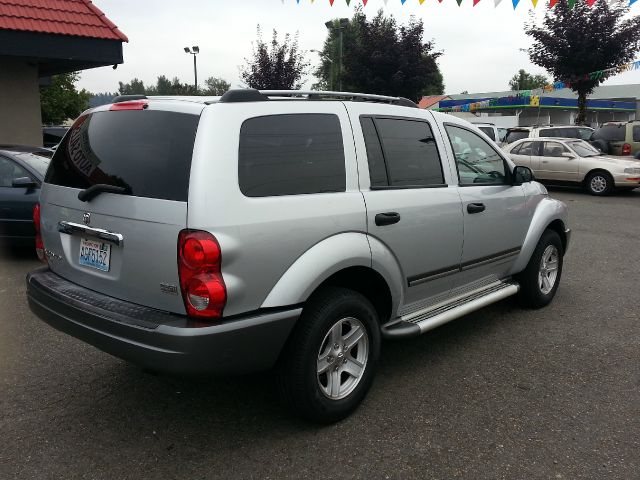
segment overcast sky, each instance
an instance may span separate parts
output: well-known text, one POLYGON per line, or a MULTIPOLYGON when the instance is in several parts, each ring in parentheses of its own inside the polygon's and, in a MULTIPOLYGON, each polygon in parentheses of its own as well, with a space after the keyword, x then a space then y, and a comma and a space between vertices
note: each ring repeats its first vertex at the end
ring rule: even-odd
MULTIPOLYGON (((193 82, 192 57, 184 53, 183 46, 199 45, 201 52, 198 58, 199 81, 210 76, 221 76, 235 86, 241 86, 237 67, 251 54, 251 43, 256 37, 256 26, 260 24, 267 39, 274 28, 281 33, 298 31, 302 50, 321 49, 326 35, 325 21, 339 17, 351 17, 358 0, 352 0, 350 8, 344 0, 336 0, 332 8, 327 0, 300 0, 300 5, 294 0, 227 0, 93 0, 128 37, 130 42, 124 45, 124 63, 115 70, 109 67, 84 71, 79 85, 93 92, 116 91, 120 80, 126 82, 137 76, 146 83, 154 83, 157 76, 163 74, 171 78, 177 76, 184 82, 193 82)), ((522 67, 533 73, 546 73, 529 62, 527 55, 518 49, 530 47, 530 40, 522 31, 531 7, 530 1, 523 0, 514 12, 511 0, 505 0, 496 8, 493 0, 482 0, 474 8, 471 0, 463 0, 460 8, 454 0, 427 0, 420 6, 418 0, 407 0, 403 6, 400 0, 389 0, 385 7, 383 0, 370 0, 364 10, 371 17, 380 7, 403 23, 412 15, 423 19, 425 26, 425 40, 434 39, 437 49, 445 51, 439 62, 444 78, 446 93, 501 91, 508 89, 508 80, 522 67)), ((625 73, 609 80, 607 84, 640 83, 640 71, 625 73)), ((540 0, 534 13, 539 16, 543 14, 546 1, 540 0)), ((306 52, 315 67, 319 60, 317 54, 306 52)))

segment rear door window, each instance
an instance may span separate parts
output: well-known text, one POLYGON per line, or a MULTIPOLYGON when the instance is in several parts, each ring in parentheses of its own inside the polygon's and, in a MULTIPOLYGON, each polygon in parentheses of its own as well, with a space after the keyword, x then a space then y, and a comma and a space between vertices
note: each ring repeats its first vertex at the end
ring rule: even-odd
POLYGON ((544 142, 544 144, 542 152, 542 156, 547 157, 562 157, 562 153, 568 153, 568 150, 561 144, 557 142, 544 142))
POLYGON ((12 187, 13 180, 23 177, 30 177, 26 170, 25 170, 20 166, 16 164, 13 160, 0 156, 0 187, 12 187))
POLYGON ((495 141, 496 139, 495 137, 493 128, 489 127, 482 126, 478 128, 490 138, 490 139, 495 141))
POLYGON ((239 155, 239 187, 244 195, 250 197, 258 197, 336 192, 346 191, 346 178, 344 148, 341 126, 338 116, 331 114, 284 114, 259 117, 246 120, 241 127, 239 155))
POLYGON ((374 122, 382 145, 388 175, 389 185, 393 187, 417 187, 440 186, 445 185, 443 172, 440 157, 430 125, 426 121, 394 118, 375 118, 374 122))
POLYGON ((509 130, 506 136, 506 142, 508 143, 512 143, 516 141, 524 138, 528 138, 530 133, 528 130, 509 130))
POLYGON ((539 136, 542 137, 557 137, 562 135, 558 135, 558 131, 556 129, 546 128, 548 129, 543 129, 539 130, 539 136))
POLYGON ((389 186, 383 152, 373 119, 369 117, 362 117, 361 122, 367 153, 371 186, 389 186))
POLYGON ((623 124, 609 124, 601 127, 595 131, 592 138, 595 140, 616 141, 622 142, 625 140, 626 126, 623 124))
POLYGON ((102 184, 124 187, 134 196, 187 202, 191 162, 195 138, 199 119, 198 115, 152 110, 99 111, 81 118, 73 126, 56 151, 45 179, 46 183, 67 187, 85 189, 93 185, 102 184))
POLYGON ((534 154, 533 152, 533 148, 534 142, 524 142, 515 149, 511 152, 511 153, 519 155, 529 156, 534 154))

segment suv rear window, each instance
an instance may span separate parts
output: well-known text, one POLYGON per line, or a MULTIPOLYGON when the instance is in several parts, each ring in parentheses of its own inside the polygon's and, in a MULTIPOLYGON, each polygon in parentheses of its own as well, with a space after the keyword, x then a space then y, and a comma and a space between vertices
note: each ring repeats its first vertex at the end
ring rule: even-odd
POLYGON ((593 140, 618 141, 622 142, 625 140, 626 130, 626 124, 608 124, 596 129, 592 137, 593 140))
POLYGON ((59 186, 84 189, 96 184, 105 184, 128 188, 134 196, 187 202, 191 162, 199 115, 149 110, 113 111, 97 112, 79 119, 65 137, 53 157, 45 182, 59 186))
POLYGON ((346 188, 346 176, 343 137, 339 118, 332 114, 285 114, 259 117, 246 120, 241 127, 239 155, 239 188, 246 197, 257 197, 321 193, 330 192, 344 192, 346 188))
POLYGON ((507 143, 512 143, 516 141, 524 138, 528 138, 530 133, 528 130, 509 130, 507 134, 505 139, 507 143))

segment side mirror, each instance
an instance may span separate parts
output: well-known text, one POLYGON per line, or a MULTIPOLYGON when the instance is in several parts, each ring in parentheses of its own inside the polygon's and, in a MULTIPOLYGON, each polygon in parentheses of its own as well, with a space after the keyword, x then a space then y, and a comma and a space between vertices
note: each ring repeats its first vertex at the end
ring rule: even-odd
POLYGON ((33 189, 37 187, 38 187, 38 183, 34 180, 28 177, 20 177, 12 180, 12 187, 15 188, 20 188, 33 189))
POLYGON ((570 159, 575 159, 576 157, 575 155, 569 152, 563 152, 561 156, 570 159))
POLYGON ((535 179, 532 171, 529 167, 523 166, 516 166, 513 171, 513 185, 518 186, 532 181, 535 179))

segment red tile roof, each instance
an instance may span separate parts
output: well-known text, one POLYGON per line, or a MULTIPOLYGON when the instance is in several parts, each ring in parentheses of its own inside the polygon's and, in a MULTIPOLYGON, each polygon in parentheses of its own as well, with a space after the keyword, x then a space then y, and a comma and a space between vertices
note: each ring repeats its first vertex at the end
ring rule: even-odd
POLYGON ((0 0, 0 29, 75 36, 122 41, 128 42, 128 38, 89 0, 0 0))
MULTIPOLYGON (((449 98, 448 96, 444 95, 440 95, 436 96, 426 96, 421 99, 418 105, 419 108, 424 109, 428 108, 441 101, 442 100, 449 98)), ((0 0, 1 3, 2 0, 0 0)))

